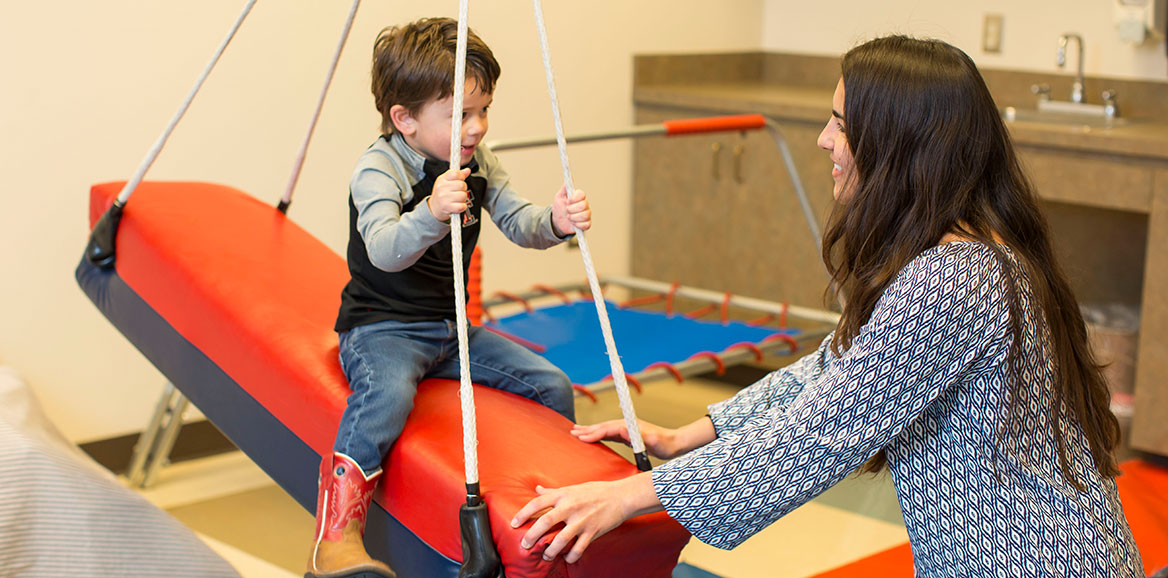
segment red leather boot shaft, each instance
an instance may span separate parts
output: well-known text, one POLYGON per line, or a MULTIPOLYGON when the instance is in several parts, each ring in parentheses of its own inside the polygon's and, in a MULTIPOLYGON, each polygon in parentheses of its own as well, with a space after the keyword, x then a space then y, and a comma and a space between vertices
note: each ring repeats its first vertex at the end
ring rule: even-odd
POLYGON ((343 454, 337 453, 324 457, 321 465, 316 517, 317 521, 316 540, 338 541, 342 540, 342 531, 352 520, 357 520, 363 536, 368 510, 374 490, 381 475, 381 470, 368 477, 355 462, 343 454))

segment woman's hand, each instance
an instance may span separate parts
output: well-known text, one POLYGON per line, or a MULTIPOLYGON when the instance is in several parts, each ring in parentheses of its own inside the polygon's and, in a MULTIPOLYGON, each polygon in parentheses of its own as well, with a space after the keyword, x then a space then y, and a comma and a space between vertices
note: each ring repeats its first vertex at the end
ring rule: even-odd
MULTIPOLYGON (((645 447, 649 454, 660 459, 671 459, 712 441, 716 436, 712 423, 708 418, 704 417, 694 422, 677 429, 664 428, 638 419, 638 424, 645 447)), ((578 439, 585 442, 613 441, 630 444, 628 429, 624 420, 612 420, 588 426, 574 425, 571 432, 578 439)))
POLYGON ((518 528, 534 517, 535 521, 521 540, 521 546, 527 550, 532 549, 544 535, 562 522, 563 527, 543 551, 542 557, 549 562, 571 545, 564 559, 569 563, 577 562, 591 543, 629 518, 663 509, 653 487, 650 473, 646 472, 624 479, 611 482, 592 482, 556 489, 548 489, 537 485, 536 490, 539 495, 527 504, 516 514, 511 523, 513 528, 518 528))
POLYGON ((467 210, 469 198, 467 187, 465 180, 470 174, 470 168, 457 170, 449 170, 436 178, 431 194, 427 199, 427 204, 434 217, 439 221, 444 223, 448 221, 453 214, 458 214, 467 210))
POLYGON ((574 233, 573 227, 583 231, 590 229, 590 208, 584 191, 577 189, 570 197, 567 193, 566 187, 562 187, 555 196, 552 205, 553 228, 558 237, 564 237, 574 233))
MULTIPOLYGON (((660 459, 670 459, 679 453, 675 443, 676 437, 676 430, 661 427, 638 419, 638 424, 645 447, 649 454, 660 459)), ((632 445, 625 420, 612 420, 592 425, 574 425, 570 432, 581 441, 592 443, 602 441, 612 441, 632 445)))

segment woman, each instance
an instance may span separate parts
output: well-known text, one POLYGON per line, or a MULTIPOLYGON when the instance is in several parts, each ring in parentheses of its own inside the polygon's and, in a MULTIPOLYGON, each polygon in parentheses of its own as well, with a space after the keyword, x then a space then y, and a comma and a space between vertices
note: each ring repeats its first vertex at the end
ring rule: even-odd
MULTIPOLYGON (((974 63, 960 50, 941 42, 896 36, 869 41, 844 55, 831 118, 817 141, 833 162, 836 204, 824 242, 823 261, 848 300, 835 332, 815 352, 712 407, 708 416, 677 430, 642 425, 649 452, 672 460, 652 471, 614 482, 597 482, 553 490, 544 489, 513 518, 514 527, 536 518, 522 542, 528 548, 561 522, 564 526, 541 554, 576 561, 591 541, 633 515, 664 510, 707 544, 730 549, 863 466, 868 471, 890 470, 907 525, 917 575, 1131 576, 1140 574, 1140 559, 1115 488, 1118 424, 1109 411, 1109 393, 1086 343, 1085 328, 1073 296, 1055 261, 1033 187, 1020 170, 1009 135, 974 63)), ((573 429, 580 440, 622 439, 627 435, 620 421, 573 429)))

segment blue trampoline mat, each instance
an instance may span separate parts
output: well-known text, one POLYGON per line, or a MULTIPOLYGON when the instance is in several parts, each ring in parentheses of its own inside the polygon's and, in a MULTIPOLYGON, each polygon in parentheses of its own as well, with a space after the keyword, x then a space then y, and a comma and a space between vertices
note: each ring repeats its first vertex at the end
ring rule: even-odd
MULTIPOLYGON (((667 315, 663 312, 619 308, 616 304, 606 301, 614 338, 626 374, 634 374, 659 361, 678 363, 701 351, 720 352, 732 345, 742 342, 758 343, 776 333, 797 337, 798 330, 751 326, 741 322, 704 321, 691 319, 681 314, 667 315)), ((588 300, 543 308, 498 319, 485 325, 547 347, 542 355, 565 372, 575 384, 587 385, 607 378, 611 371, 594 303, 588 300)))

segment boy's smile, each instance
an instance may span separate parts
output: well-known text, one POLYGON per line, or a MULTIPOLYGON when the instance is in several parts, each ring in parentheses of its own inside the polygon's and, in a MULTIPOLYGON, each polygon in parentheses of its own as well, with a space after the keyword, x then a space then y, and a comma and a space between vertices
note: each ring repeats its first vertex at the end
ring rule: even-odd
MULTIPOLYGON (((395 127, 402 135, 408 145, 427 158, 441 162, 449 162, 452 104, 453 95, 429 101, 414 115, 403 109, 393 117, 395 127)), ((472 77, 467 77, 466 81, 460 142, 460 167, 469 163, 477 147, 482 141, 488 129, 488 109, 493 100, 493 95, 479 91, 477 81, 472 77)))

